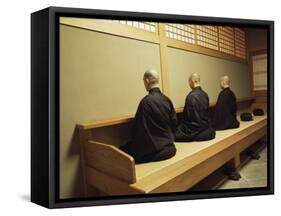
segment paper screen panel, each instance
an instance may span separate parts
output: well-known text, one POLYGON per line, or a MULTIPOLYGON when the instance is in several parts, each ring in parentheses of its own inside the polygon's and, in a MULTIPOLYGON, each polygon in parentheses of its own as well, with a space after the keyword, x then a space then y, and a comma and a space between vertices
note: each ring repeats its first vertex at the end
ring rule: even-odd
POLYGON ((235 50, 234 47, 234 29, 231 27, 224 27, 220 26, 218 27, 219 33, 219 51, 222 52, 232 55, 234 55, 235 50))
POLYGON ((113 20, 113 22, 115 22, 126 25, 136 28, 151 32, 156 32, 156 23, 152 22, 145 22, 135 21, 119 20, 113 20))
POLYGON ((266 90, 267 88, 267 54, 263 54, 261 55, 257 55, 252 57, 253 67, 253 72, 254 86, 254 90, 266 90))
POLYGON ((166 37, 176 40, 181 41, 192 44, 195 44, 195 27, 194 25, 184 24, 166 24, 166 37))
POLYGON ((196 25, 196 33, 197 45, 205 47, 211 49, 218 50, 218 30, 217 26, 201 25, 196 25))
POLYGON ((245 37, 245 33, 244 31, 240 29, 235 27, 234 29, 235 35, 235 56, 245 59, 246 57, 246 50, 245 37))

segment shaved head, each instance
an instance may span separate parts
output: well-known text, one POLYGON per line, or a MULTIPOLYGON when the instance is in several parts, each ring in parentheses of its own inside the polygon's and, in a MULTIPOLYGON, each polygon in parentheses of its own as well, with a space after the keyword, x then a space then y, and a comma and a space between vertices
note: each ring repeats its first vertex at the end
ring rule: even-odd
POLYGON ((200 86, 200 76, 196 73, 192 73, 189 78, 189 84, 192 89, 196 87, 200 86))
POLYGON ((156 70, 152 69, 147 69, 149 70, 146 70, 143 76, 144 84, 147 91, 149 91, 152 87, 156 86, 159 82, 159 74, 156 70))
POLYGON ((147 69, 149 70, 145 71, 143 78, 146 79, 148 79, 153 82, 157 82, 158 84, 159 80, 159 75, 157 71, 153 69, 147 69))
POLYGON ((225 88, 229 87, 230 83, 230 78, 226 75, 224 76, 222 76, 220 80, 221 84, 222 89, 223 88, 225 88))

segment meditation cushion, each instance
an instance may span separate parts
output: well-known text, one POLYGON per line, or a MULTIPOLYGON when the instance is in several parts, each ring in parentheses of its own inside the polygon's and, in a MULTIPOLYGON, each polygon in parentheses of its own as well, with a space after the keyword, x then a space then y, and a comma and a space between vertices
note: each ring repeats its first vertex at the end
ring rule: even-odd
POLYGON ((240 117, 241 121, 252 121, 253 119, 253 118, 252 114, 248 112, 243 112, 245 113, 241 113, 240 117))
POLYGON ((263 116, 264 114, 264 113, 263 109, 257 108, 253 110, 253 114, 256 116, 263 116))

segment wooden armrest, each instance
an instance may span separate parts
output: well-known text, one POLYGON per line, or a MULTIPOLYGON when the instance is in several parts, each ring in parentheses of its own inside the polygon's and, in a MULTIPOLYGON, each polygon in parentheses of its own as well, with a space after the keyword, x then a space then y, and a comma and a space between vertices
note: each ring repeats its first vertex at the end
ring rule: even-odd
POLYGON ((86 165, 98 170, 106 174, 114 177, 124 181, 130 184, 136 182, 135 165, 134 158, 121 150, 114 146, 105 144, 91 140, 86 143, 85 147, 86 165))
POLYGON ((97 128, 107 126, 113 125, 126 123, 130 122, 133 118, 135 116, 131 115, 128 115, 126 116, 115 118, 103 120, 99 120, 94 122, 95 123, 87 123, 77 124, 78 129, 80 129, 84 130, 97 128))

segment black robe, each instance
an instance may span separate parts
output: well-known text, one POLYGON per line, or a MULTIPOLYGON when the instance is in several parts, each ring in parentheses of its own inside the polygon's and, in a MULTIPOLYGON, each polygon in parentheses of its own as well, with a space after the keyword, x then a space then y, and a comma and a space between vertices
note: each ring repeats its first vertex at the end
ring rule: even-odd
POLYGON ((163 160, 171 157, 175 155, 176 151, 174 144, 174 134, 176 129, 177 123, 177 119, 175 110, 171 101, 169 98, 162 94, 159 88, 152 88, 149 92, 149 94, 143 98, 139 104, 135 117, 133 121, 132 132, 132 137, 130 142, 120 148, 129 154, 134 157, 136 163, 139 163, 152 161, 163 160))
POLYGON ((237 115, 237 103, 235 94, 232 92, 230 88, 224 88, 220 93, 218 97, 214 112, 213 123, 213 127, 217 130, 222 130, 234 128, 238 128, 240 124, 236 117, 237 115))
POLYGON ((209 140, 215 138, 215 131, 211 127, 211 123, 209 117, 209 98, 206 92, 201 89, 201 87, 196 87, 187 95, 183 112, 183 118, 181 123, 178 128, 176 135, 176 141, 181 142, 198 141, 209 140))

